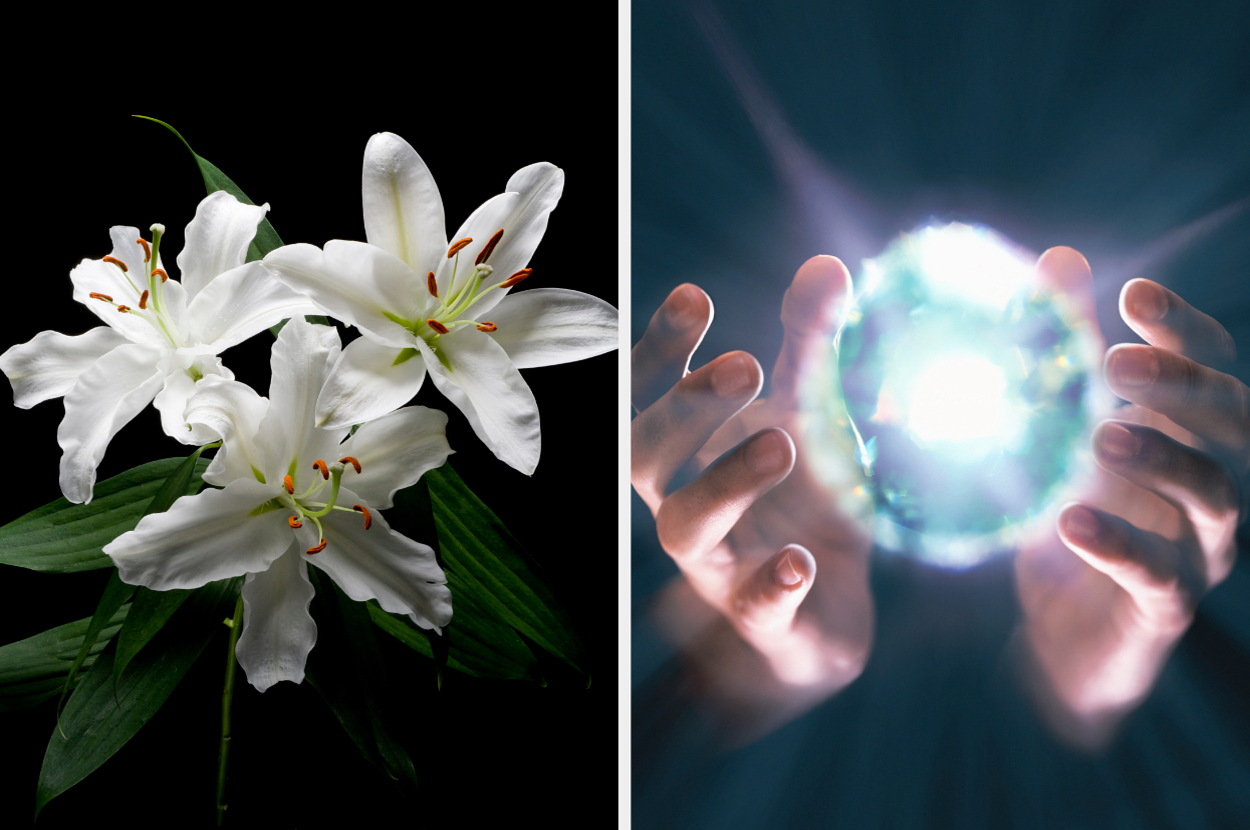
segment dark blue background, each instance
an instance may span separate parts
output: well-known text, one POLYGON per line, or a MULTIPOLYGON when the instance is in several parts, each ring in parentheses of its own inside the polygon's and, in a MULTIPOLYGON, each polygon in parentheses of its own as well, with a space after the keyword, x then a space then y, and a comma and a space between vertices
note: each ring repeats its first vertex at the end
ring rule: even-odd
MULTIPOLYGON (((1243 3, 1077 2, 880 2, 658 3, 633 3, 633 340, 671 288, 687 280, 706 289, 716 305, 715 321, 692 367, 730 349, 747 349, 769 366, 780 344, 780 299, 797 266, 816 253, 838 254, 852 270, 894 235, 935 217, 988 223, 1034 251, 1069 244, 1086 254, 1095 275, 1100 323, 1110 342, 1139 341, 1117 317, 1120 285, 1136 275, 1157 279, 1224 323, 1240 344, 1239 378, 1250 379, 1250 212, 1229 207, 1250 198, 1250 7, 1243 3)), ((967 574, 947 575, 885 560, 873 572, 880 630, 865 674, 837 698, 748 748, 726 753, 682 694, 680 664, 661 643, 646 616, 651 596, 676 570, 656 544, 651 516, 634 496, 634 817, 638 827, 726 828, 741 827, 1233 827, 1250 825, 1250 570, 1245 548, 1231 577, 1208 596, 1152 694, 1107 753, 1090 759, 1054 744, 1022 698, 1002 655, 1018 615, 1009 560, 998 560, 967 574)))

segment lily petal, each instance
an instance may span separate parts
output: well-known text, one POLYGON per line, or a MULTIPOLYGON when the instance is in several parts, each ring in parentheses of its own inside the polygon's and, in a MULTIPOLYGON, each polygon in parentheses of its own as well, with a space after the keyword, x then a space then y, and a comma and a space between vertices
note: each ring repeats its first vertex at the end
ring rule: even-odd
POLYGON ((340 354, 340 342, 336 328, 308 323, 301 317, 294 317, 282 330, 271 350, 270 406, 257 434, 257 444, 267 461, 262 470, 271 481, 278 481, 290 471, 297 486, 302 491, 318 474, 311 465, 318 459, 332 461, 340 457, 338 446, 349 430, 347 426, 334 431, 315 428, 313 420, 318 394, 340 354))
POLYGON ((65 498, 74 503, 90 503, 97 468, 112 437, 150 402, 161 387, 164 374, 157 366, 161 354, 158 349, 136 344, 126 344, 117 347, 101 357, 79 376, 77 383, 66 393, 64 400, 66 413, 58 428, 57 438, 63 452, 60 464, 60 485, 65 498))
MULTIPOLYGON (((133 269, 125 273, 116 265, 98 260, 84 260, 69 273, 73 286, 73 298, 84 305, 104 322, 133 343, 163 348, 171 348, 171 343, 146 321, 134 315, 120 312, 114 304, 90 297, 90 293, 99 293, 112 298, 114 303, 137 308, 145 282, 142 270, 133 269)), ((135 228, 123 229, 137 233, 135 228)))
POLYGON ((216 433, 202 425, 191 425, 183 418, 190 396, 194 393, 197 383, 189 372, 193 372, 201 377, 218 376, 231 381, 235 376, 215 355, 194 356, 181 350, 169 353, 160 361, 160 367, 165 374, 164 385, 153 401, 153 405, 160 412, 162 427, 166 434, 184 444, 198 446, 217 440, 216 433))
POLYGON ((242 592, 244 607, 243 629, 236 646, 236 655, 249 681, 258 691, 263 692, 278 682, 288 680, 299 684, 304 678, 306 658, 316 642, 317 626, 308 610, 315 593, 297 542, 292 542, 289 548, 264 571, 257 573, 248 573, 242 592))
POLYGON ((203 347, 191 350, 217 354, 288 318, 310 314, 319 314, 323 311, 308 298, 291 290, 259 262, 250 262, 217 276, 195 296, 188 308, 189 340, 203 347))
POLYGON ((342 445, 342 455, 355 457, 361 465, 361 473, 350 477, 352 489, 368 504, 379 509, 392 507, 394 492, 414 483, 426 472, 442 465, 452 452, 446 438, 447 415, 441 411, 415 406, 401 409, 365 424, 342 445))
POLYGON ((407 142, 392 133, 378 133, 370 138, 365 151, 362 181, 364 220, 368 242, 404 261, 420 276, 435 268, 447 248, 444 211, 439 190, 425 163, 407 142))
POLYGON ((65 395, 76 383, 80 375, 101 357, 115 348, 130 341, 109 326, 99 326, 79 336, 70 336, 52 331, 41 332, 26 343, 12 346, 0 356, 0 369, 9 379, 13 388, 14 405, 23 409, 29 409, 40 402, 65 395))
POLYGON ((332 240, 322 250, 304 243, 284 246, 273 251, 264 258, 264 263, 291 289, 307 296, 329 314, 349 324, 371 332, 376 340, 401 348, 412 346, 415 338, 411 331, 385 316, 391 314, 410 321, 421 320, 428 302, 416 293, 417 286, 430 299, 422 281, 419 287, 413 270, 400 259, 375 246, 359 242, 332 240))
MULTIPOLYGON (((452 614, 451 596, 444 573, 437 563, 433 550, 392 530, 380 513, 373 513, 371 529, 365 530, 361 516, 333 511, 322 519, 328 546, 316 555, 303 555, 305 559, 325 571, 352 600, 363 601, 375 598, 382 608, 393 613, 413 614, 415 622, 423 628, 441 627, 450 621, 452 614)), ((345 504, 363 502, 360 496, 343 486, 338 500, 345 504)))
POLYGON ((518 369, 560 364, 584 359, 619 348, 617 308, 600 299, 577 291, 551 288, 522 291, 503 298, 491 312, 491 320, 498 329, 489 334, 504 350, 518 369))
POLYGON ((526 475, 532 475, 539 461, 541 436, 537 404, 530 389, 502 348, 487 335, 474 329, 467 328, 439 338, 438 345, 448 363, 443 364, 423 340, 418 341, 435 385, 463 412, 480 439, 503 461, 526 475))
POLYGON ((244 264, 248 247, 269 207, 267 203, 261 206, 245 205, 227 191, 216 191, 201 201, 191 222, 186 226, 184 247, 176 258, 183 286, 190 301, 194 301, 199 293, 217 277, 244 264))
MULTIPOLYGON (((188 399, 183 418, 193 426, 204 426, 224 442, 203 476, 204 481, 215 486, 226 486, 237 479, 255 480, 255 471, 263 471, 265 456, 255 440, 270 405, 268 399, 258 395, 250 386, 215 376, 208 376, 198 382, 195 391, 188 399)), ((281 480, 276 478, 267 480, 273 483, 281 480)))
POLYGON ((393 346, 381 345, 362 335, 346 347, 322 389, 316 405, 316 423, 326 429, 337 428, 371 420, 393 411, 406 403, 418 392, 425 378, 425 361, 419 353, 397 364, 402 351, 393 346))
MULTIPOLYGON (((453 238, 458 240, 470 236, 474 241, 460 254, 460 281, 467 266, 471 271, 471 264, 493 234, 502 227, 504 234, 487 261, 494 271, 483 281, 482 288, 500 283, 527 265, 546 230, 550 213, 555 207, 562 193, 564 172, 550 163, 542 162, 518 170, 508 181, 505 192, 486 201, 462 225, 453 238)), ((495 290, 484 296, 474 307, 474 313, 480 315, 494 306, 505 294, 506 290, 495 290)), ((444 259, 438 272, 440 293, 445 293, 454 262, 444 259)))
POLYGON ((292 531, 287 525, 283 511, 273 510, 257 513, 257 509, 282 492, 281 485, 264 484, 248 479, 237 479, 221 490, 209 489, 197 495, 180 497, 167 511, 145 516, 134 530, 121 535, 102 550, 117 564, 121 581, 158 590, 197 588, 211 581, 265 570, 292 545, 292 531))

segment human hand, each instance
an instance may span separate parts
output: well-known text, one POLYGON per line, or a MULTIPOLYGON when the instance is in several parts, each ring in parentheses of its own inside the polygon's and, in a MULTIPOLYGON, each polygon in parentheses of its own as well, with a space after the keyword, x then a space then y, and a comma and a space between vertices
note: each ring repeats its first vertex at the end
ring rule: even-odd
MULTIPOLYGON (((1025 617, 1022 632, 1033 674, 1033 690, 1047 720, 1064 741, 1092 750, 1107 744, 1123 717, 1146 697, 1175 643, 1189 626, 1199 599, 1230 572, 1236 552, 1235 531, 1247 515, 1247 475, 1250 470, 1250 392, 1242 382, 1211 367, 1234 360, 1233 338, 1215 320, 1193 308, 1174 293, 1146 279, 1127 282, 1120 296, 1121 317, 1151 345, 1121 344, 1106 352, 1103 371, 1110 389, 1132 404, 1096 428, 1092 444, 1100 470, 1088 494, 1060 511, 1056 535, 1020 550, 1015 575, 1025 617)), ((1044 254, 1038 268, 1069 291, 1092 298, 1089 264, 1074 250, 1059 247, 1044 254)))
POLYGON ((861 526, 843 512, 813 476, 790 436, 796 433, 797 385, 803 366, 827 349, 850 297, 850 277, 840 260, 824 256, 809 259, 797 272, 781 304, 785 338, 772 375, 771 395, 755 402, 763 381, 761 365, 746 352, 731 352, 688 374, 687 365, 712 320, 712 303, 704 292, 689 283, 674 290, 653 317, 645 334, 632 351, 632 396, 639 413, 631 425, 632 483, 656 519, 658 539, 685 576, 657 604, 662 623, 679 640, 678 629, 701 631, 683 644, 704 691, 759 727, 775 724, 843 688, 861 673, 872 643, 874 615, 867 579, 871 539, 861 526), (670 489, 679 472, 691 461, 698 476, 682 487, 670 489))

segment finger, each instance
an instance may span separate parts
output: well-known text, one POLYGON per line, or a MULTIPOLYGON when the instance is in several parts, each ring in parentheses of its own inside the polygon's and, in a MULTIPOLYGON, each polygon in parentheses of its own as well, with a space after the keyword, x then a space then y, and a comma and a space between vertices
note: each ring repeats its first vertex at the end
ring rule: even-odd
POLYGON ((788 545, 758 568, 738 589, 733 606, 738 627, 757 648, 768 652, 768 640, 787 631, 792 627, 797 610, 810 589, 816 572, 816 561, 808 550, 798 545, 788 545))
POLYGON ((631 398, 636 409, 640 411, 653 403, 686 375, 690 358, 701 341, 713 318, 713 308, 710 298, 697 286, 687 283, 674 289, 653 316, 644 335, 631 351, 631 398))
MULTIPOLYGON (((1211 456, 1189 447, 1154 429, 1140 425, 1117 421, 1106 421, 1099 426, 1093 438, 1096 457, 1101 467, 1168 500, 1185 513, 1212 568, 1222 572, 1231 566, 1235 548, 1233 539, 1240 508, 1238 485, 1228 472, 1211 456)), ((1222 577, 1222 573, 1208 574, 1213 579, 1222 577)))
POLYGON ((1141 622, 1169 629, 1183 629, 1192 617, 1193 608, 1205 588, 1201 557, 1156 534, 1140 530, 1121 518, 1085 505, 1071 504, 1062 509, 1058 522, 1060 537, 1068 547, 1092 567, 1108 576, 1130 595, 1144 616, 1141 622))
POLYGON ((1232 451, 1239 470, 1244 468, 1247 450, 1247 426, 1250 422, 1250 390, 1236 378, 1205 366, 1169 350, 1145 345, 1119 344, 1107 352, 1104 372, 1109 386, 1119 396, 1160 414, 1193 433, 1217 443, 1232 451))
POLYGON ((697 559, 722 540, 751 504, 789 473, 795 459, 795 447, 786 432, 778 427, 759 432, 722 457, 692 482, 664 499, 656 516, 657 532, 662 546, 678 563, 692 580, 697 578, 697 559))
POLYGON ((798 270, 783 299, 781 317, 784 328, 784 340, 773 371, 769 398, 787 404, 796 401, 798 384, 802 370, 813 358, 829 348, 833 337, 841 323, 851 298, 851 278, 844 264, 835 257, 822 255, 810 258, 798 270))
POLYGON ((744 352, 731 352, 717 358, 684 378, 653 404, 642 411, 631 423, 631 477, 636 490, 653 511, 657 510, 673 474, 688 461, 716 430, 757 395, 762 385, 762 370, 755 358, 744 352))
POLYGON ((1077 309, 1083 320, 1093 326, 1094 333, 1101 337, 1097 323, 1092 274, 1089 264, 1082 254, 1070 247, 1058 246, 1047 250, 1039 258, 1036 268, 1037 277, 1041 283, 1064 295, 1077 309))
POLYGON ((1157 283, 1144 279, 1134 279, 1126 283, 1121 291, 1119 303, 1121 316, 1134 331, 1152 345, 1181 354, 1203 364, 1217 366, 1230 364, 1236 360, 1235 341, 1226 329, 1216 320, 1191 306, 1175 293, 1157 283))

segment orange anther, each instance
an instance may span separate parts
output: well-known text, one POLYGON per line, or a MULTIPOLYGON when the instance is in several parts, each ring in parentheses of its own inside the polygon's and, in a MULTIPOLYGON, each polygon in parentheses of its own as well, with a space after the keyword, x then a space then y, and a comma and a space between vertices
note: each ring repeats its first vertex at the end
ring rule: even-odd
POLYGON ((503 235, 504 230, 501 228, 492 236, 477 257, 475 261, 475 265, 480 264, 486 260, 493 251, 503 235))
POLYGON ((497 326, 493 322, 483 321, 475 326, 479 331, 488 332, 493 332, 497 330, 497 326))
POLYGON ((323 538, 322 538, 319 545, 309 549, 305 552, 308 554, 315 554, 320 552, 325 549, 327 545, 327 541, 323 538))
POLYGON ((361 470, 361 466, 359 462, 355 457, 350 456, 346 456, 338 460, 342 463, 350 463, 353 467, 356 473, 360 474, 361 470))
POLYGON ((299 528, 303 526, 301 522, 294 516, 290 516, 288 519, 288 523, 290 527, 294 529, 299 528))
POLYGON ((90 292, 89 297, 91 298, 108 302, 112 303, 113 299, 111 296, 100 293, 94 292, 90 292))
POLYGON ((452 245, 449 249, 447 256, 449 259, 473 241, 471 237, 467 237, 459 240, 452 245))
POLYGON ((427 286, 430 294, 435 298, 439 298, 437 287, 437 283, 434 271, 430 271, 427 276, 427 286))
POLYGON ((321 472, 325 480, 329 480, 330 476, 328 468, 324 460, 319 459, 313 463, 313 467, 321 472))
POLYGON ((117 308, 118 312, 125 313, 130 311, 130 307, 123 305, 119 305, 117 308))
POLYGON ((362 513, 364 517, 364 529, 367 530, 371 527, 372 521, 370 512, 364 505, 356 504, 352 507, 357 511, 362 513))
POLYGON ((147 300, 149 296, 149 291, 145 289, 142 293, 139 303, 139 309, 145 309, 147 300))
POLYGON ((123 261, 111 256, 104 256, 101 261, 114 264, 123 269, 123 273, 129 270, 123 261))
POLYGON ((500 288, 509 288, 519 283, 531 275, 532 271, 530 268, 525 268, 513 274, 506 280, 500 284, 500 288))
POLYGON ((144 249, 145 254, 144 259, 145 263, 149 262, 151 257, 151 252, 149 244, 144 238, 141 237, 136 240, 144 249))
POLYGON ((294 488, 294 483, 292 478, 290 475, 285 475, 283 481, 284 487, 289 494, 293 494, 294 488))
POLYGON ((436 319, 430 318, 425 321, 437 334, 445 334, 449 332, 449 328, 436 319))
POLYGON ((168 280, 168 276, 166 272, 162 269, 158 268, 154 268, 152 272, 153 275, 159 275, 162 283, 168 280))

